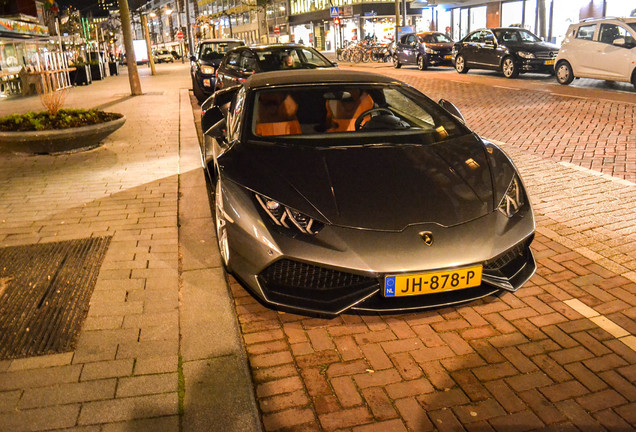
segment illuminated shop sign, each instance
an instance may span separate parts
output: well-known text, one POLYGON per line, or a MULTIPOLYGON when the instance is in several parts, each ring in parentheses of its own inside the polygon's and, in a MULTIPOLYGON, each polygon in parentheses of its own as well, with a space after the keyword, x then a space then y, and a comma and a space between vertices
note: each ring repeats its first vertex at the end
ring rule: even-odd
POLYGON ((41 25, 35 24, 12 20, 8 19, 0 18, 0 32, 6 32, 10 33, 27 35, 40 36, 48 36, 49 32, 47 27, 41 25))

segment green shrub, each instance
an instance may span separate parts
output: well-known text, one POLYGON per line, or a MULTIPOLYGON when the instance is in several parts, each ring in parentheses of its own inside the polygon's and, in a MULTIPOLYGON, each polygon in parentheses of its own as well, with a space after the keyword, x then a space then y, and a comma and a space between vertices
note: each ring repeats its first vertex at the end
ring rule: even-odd
POLYGON ((56 115, 52 115, 45 111, 41 112, 28 112, 24 114, 14 114, 0 118, 0 131, 30 131, 49 130, 64 129, 76 127, 85 126, 111 121, 122 117, 122 114, 116 113, 110 113, 93 109, 92 110, 76 109, 62 109, 56 115))

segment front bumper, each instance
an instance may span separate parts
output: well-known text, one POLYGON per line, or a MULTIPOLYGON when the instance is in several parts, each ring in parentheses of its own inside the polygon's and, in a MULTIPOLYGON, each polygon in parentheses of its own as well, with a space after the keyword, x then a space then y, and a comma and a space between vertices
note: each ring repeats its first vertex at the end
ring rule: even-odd
POLYGON ((441 52, 438 54, 427 54, 428 63, 433 66, 444 65, 453 66, 453 57, 450 51, 448 52, 441 52))
POLYGON ((336 315, 349 309, 375 311, 400 311, 421 309, 461 303, 504 291, 516 291, 535 273, 536 266, 530 247, 534 232, 534 221, 529 203, 510 219, 497 211, 456 227, 444 227, 434 224, 421 224, 408 227, 399 233, 346 228, 326 225, 316 236, 308 236, 264 223, 252 199, 233 183, 224 181, 223 188, 224 207, 234 223, 227 223, 232 271, 241 282, 265 303, 291 310, 331 315, 336 315), (383 292, 384 277, 388 274, 404 274, 461 268, 477 264, 483 264, 482 284, 477 287, 439 293, 404 297, 384 297, 383 292), (431 231, 435 237, 435 244, 431 247, 424 245, 418 233, 424 230, 431 231))
POLYGON ((215 85, 215 74, 204 74, 200 72, 196 74, 196 78, 197 84, 200 90, 206 95, 210 95, 214 93, 215 85))
POLYGON ((552 73, 554 69, 555 60, 533 59, 528 59, 518 58, 518 63, 522 72, 533 72, 548 73, 552 73))

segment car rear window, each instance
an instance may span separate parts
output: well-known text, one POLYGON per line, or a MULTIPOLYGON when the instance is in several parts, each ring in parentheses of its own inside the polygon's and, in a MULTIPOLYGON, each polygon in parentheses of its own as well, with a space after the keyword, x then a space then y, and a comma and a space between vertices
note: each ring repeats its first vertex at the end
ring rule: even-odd
POLYGON ((202 43, 199 49, 199 58, 202 60, 211 60, 220 59, 224 57, 225 53, 234 48, 245 45, 244 43, 239 41, 233 42, 216 42, 202 43))
MULTIPOLYGON (((299 138, 323 137, 327 134, 382 134, 386 135, 401 134, 427 135, 429 141, 440 141, 467 133, 467 129, 460 124, 455 118, 432 101, 414 90, 396 85, 373 85, 351 84, 331 85, 324 84, 300 87, 296 86, 270 90, 266 89, 257 91, 252 104, 251 131, 253 135, 262 137, 275 136, 287 136, 299 138)), ((339 145, 337 140, 332 143, 320 145, 339 145)))
POLYGON ((289 69, 311 69, 327 67, 333 67, 332 63, 319 53, 313 49, 297 47, 287 47, 279 49, 258 50, 256 53, 262 72, 289 69))

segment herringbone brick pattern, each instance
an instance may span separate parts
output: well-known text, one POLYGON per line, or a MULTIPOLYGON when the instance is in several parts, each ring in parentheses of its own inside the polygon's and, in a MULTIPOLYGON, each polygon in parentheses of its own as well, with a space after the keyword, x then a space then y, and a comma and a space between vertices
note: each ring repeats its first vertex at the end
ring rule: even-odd
POLYGON ((636 284, 603 269, 587 258, 539 235, 533 245, 539 264, 537 275, 517 293, 478 301, 463 306, 403 315, 368 315, 346 314, 332 320, 312 318, 269 310, 260 304, 231 278, 231 286, 252 369, 266 431, 287 430, 363 431, 370 430, 411 431, 472 429, 489 430, 532 430, 555 427, 601 430, 630 430, 636 427, 636 352, 562 302, 576 297, 633 333, 636 329, 636 284))
MULTIPOLYGON (((557 161, 565 161, 617 177, 636 182, 636 103, 624 103, 554 95, 549 93, 521 89, 517 90, 457 81, 445 74, 423 73, 418 71, 383 68, 381 74, 393 76, 414 86, 436 101, 442 98, 452 101, 461 111, 471 129, 483 136, 505 142, 517 148, 557 161)), ((506 85, 506 80, 502 79, 502 85, 506 85)))
POLYGON ((538 263, 537 275, 517 293, 488 298, 456 307, 399 315, 370 315, 346 314, 331 320, 312 318, 274 311, 261 305, 230 276, 230 284, 250 362, 265 431, 370 431, 489 430, 502 431, 559 430, 636 430, 636 351, 628 345, 564 303, 576 298, 632 335, 636 332, 636 262, 634 213, 636 168, 634 105, 604 101, 587 101, 523 90, 516 91, 428 78, 424 75, 384 69, 424 91, 435 100, 444 97, 459 106, 471 127, 485 137, 505 142, 504 149, 514 158, 524 178, 537 218, 537 236, 532 246, 538 263), (617 180, 553 162, 566 162, 622 178, 617 180))

